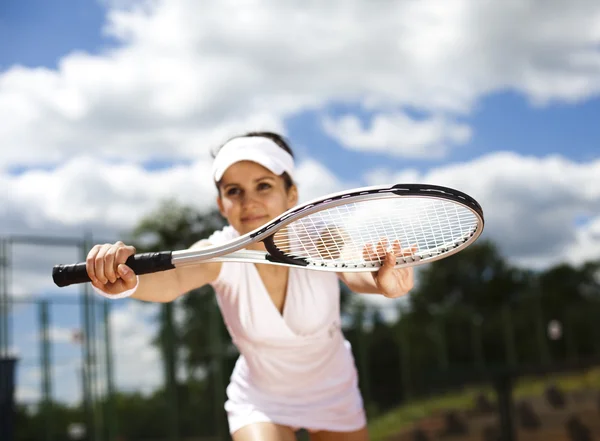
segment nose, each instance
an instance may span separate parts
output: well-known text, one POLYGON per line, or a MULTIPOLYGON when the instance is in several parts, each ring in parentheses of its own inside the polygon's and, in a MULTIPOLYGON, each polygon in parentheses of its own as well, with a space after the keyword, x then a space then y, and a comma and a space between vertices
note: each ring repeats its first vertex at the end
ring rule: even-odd
POLYGON ((241 201, 243 206, 246 206, 251 205, 257 202, 256 198, 254 194, 250 192, 244 192, 243 196, 241 201))

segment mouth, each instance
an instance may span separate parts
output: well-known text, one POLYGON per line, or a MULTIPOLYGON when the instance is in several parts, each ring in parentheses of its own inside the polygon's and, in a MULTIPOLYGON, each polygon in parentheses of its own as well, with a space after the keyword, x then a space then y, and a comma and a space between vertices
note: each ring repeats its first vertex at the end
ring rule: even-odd
POLYGON ((255 216, 246 216, 241 218, 241 222, 244 223, 253 223, 259 221, 266 221, 268 218, 268 216, 264 215, 257 215, 255 216))

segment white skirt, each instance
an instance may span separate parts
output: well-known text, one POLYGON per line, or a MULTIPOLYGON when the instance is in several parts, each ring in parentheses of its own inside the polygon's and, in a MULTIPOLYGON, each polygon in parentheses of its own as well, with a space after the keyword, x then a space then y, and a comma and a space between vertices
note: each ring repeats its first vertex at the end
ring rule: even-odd
MULTIPOLYGON (((298 391, 265 392, 265 387, 259 387, 252 383, 244 357, 240 356, 231 376, 231 381, 227 388, 227 400, 224 407, 227 414, 230 434, 251 423, 269 422, 290 427, 294 430, 350 432, 359 430, 366 426, 367 421, 362 397, 358 385, 358 375, 354 369, 350 375, 346 374, 342 380, 334 371, 329 379, 325 373, 319 382, 307 392, 302 386, 298 391)), ((350 345, 346 343, 346 351, 350 345)))

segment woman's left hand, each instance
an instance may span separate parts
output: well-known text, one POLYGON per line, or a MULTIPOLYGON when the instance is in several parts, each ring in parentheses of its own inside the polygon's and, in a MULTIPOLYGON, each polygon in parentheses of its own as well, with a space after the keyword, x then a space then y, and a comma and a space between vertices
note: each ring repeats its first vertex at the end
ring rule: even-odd
POLYGON ((406 294, 414 287, 414 271, 412 267, 402 268, 394 268, 396 263, 396 256, 408 256, 413 254, 417 248, 402 250, 399 242, 395 241, 392 246, 391 250, 386 251, 387 245, 386 241, 380 241, 375 250, 371 244, 366 245, 362 255, 367 260, 383 260, 383 265, 378 271, 372 273, 375 284, 380 293, 386 297, 391 298, 396 298, 406 294))

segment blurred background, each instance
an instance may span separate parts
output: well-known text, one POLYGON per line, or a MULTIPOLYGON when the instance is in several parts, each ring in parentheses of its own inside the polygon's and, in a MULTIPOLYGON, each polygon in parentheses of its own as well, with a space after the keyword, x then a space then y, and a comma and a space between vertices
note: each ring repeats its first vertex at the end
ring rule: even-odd
POLYGON ((408 297, 394 300, 342 290, 343 329, 354 350, 372 440, 600 440, 600 3, 593 1, 504 1, 430 0, 297 2, 284 0, 225 1, 157 0, 5 0, 0 3, 0 431, 0 440, 176 441, 229 440, 224 410, 225 389, 237 354, 224 327, 210 287, 189 293, 173 303, 157 305, 132 300, 108 301, 92 293, 87 285, 57 289, 51 279, 52 265, 82 261, 93 244, 123 240, 143 251, 184 248, 224 225, 215 205, 216 191, 210 177, 211 151, 230 137, 249 131, 270 130, 283 134, 294 148, 301 201, 344 189, 374 184, 423 183, 449 186, 468 193, 481 203, 486 217, 485 232, 476 244, 461 253, 417 269, 417 285, 408 297))

